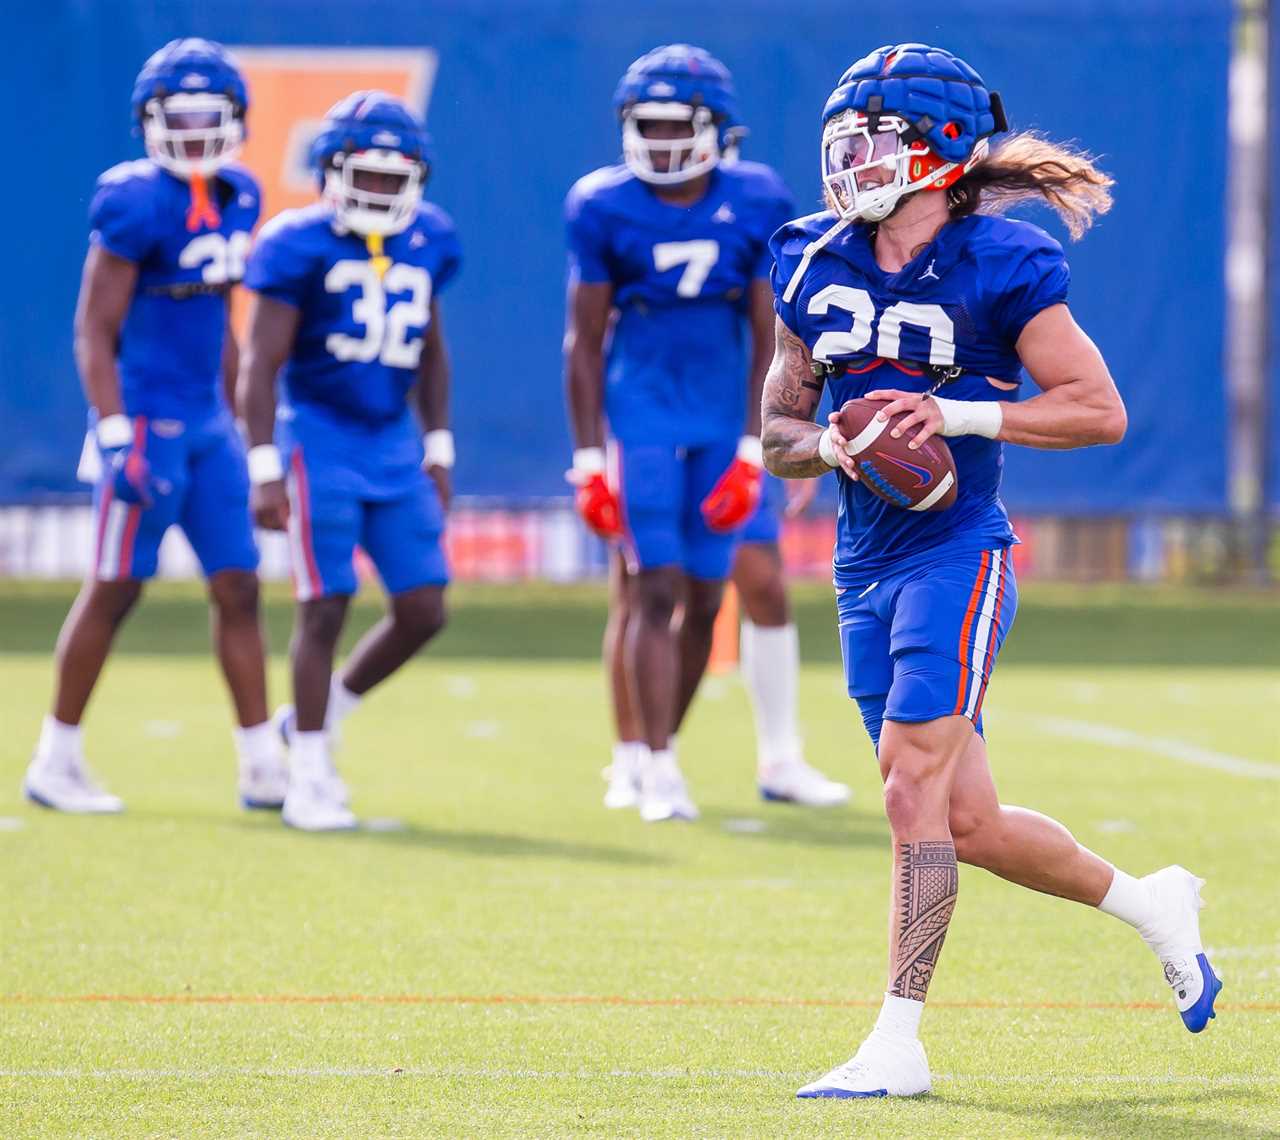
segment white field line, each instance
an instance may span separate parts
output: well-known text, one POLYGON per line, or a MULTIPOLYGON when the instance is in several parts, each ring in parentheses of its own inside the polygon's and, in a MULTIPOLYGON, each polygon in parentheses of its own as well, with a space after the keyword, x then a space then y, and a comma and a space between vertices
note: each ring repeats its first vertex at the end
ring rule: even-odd
MULTIPOLYGON (((246 1066, 219 1066, 194 1069, 168 1068, 26 1068, 0 1069, 0 1079, 111 1080, 169 1080, 208 1081, 230 1078, 309 1079, 402 1078, 508 1080, 638 1080, 749 1079, 801 1082, 814 1078, 814 1071, 781 1071, 762 1069, 694 1068, 616 1069, 611 1070, 514 1068, 462 1065, 400 1068, 374 1067, 257 1068, 246 1066)), ((1170 1074, 1078 1074, 1068 1075, 1038 1074, 934 1074, 933 1081, 948 1084, 1019 1085, 1023 1084, 1075 1086, 1083 1084, 1158 1085, 1194 1088, 1225 1087, 1280 1087, 1280 1076, 1232 1075, 1213 1077, 1185 1076, 1170 1074)))
POLYGON ((1256 779, 1280 780, 1280 765, 1263 763, 1204 748, 1173 738, 1148 736, 1106 724, 1059 717, 1038 717, 1033 720, 1035 727, 1050 734, 1159 756, 1191 765, 1256 779))

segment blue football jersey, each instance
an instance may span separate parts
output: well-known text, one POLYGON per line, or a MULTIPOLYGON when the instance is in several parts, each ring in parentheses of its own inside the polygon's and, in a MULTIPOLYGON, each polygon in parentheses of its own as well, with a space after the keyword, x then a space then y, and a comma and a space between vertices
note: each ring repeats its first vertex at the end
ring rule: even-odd
POLYGON ((364 238, 335 226, 332 210, 323 204, 282 212, 262 229, 250 258, 245 280, 246 287, 296 307, 301 315, 292 352, 281 373, 282 393, 280 416, 289 437, 359 474, 362 495, 394 494, 398 484, 413 477, 423 452, 406 399, 416 379, 432 298, 447 286, 460 268, 460 249, 452 220, 437 206, 423 202, 406 230, 385 238, 384 253, 390 263, 381 278, 370 258, 364 238))
POLYGON ((792 198, 776 172, 760 163, 740 162, 713 170, 706 194, 690 208, 661 201, 653 189, 621 165, 603 168, 580 179, 569 192, 565 207, 571 279, 587 283, 611 283, 617 316, 610 340, 606 370, 605 410, 611 433, 622 442, 696 445, 741 434, 745 423, 748 333, 745 324, 747 294, 752 281, 769 276, 769 237, 793 212, 792 198))
POLYGON ((243 277, 252 232, 260 212, 260 192, 250 173, 234 165, 222 168, 208 187, 220 217, 219 225, 188 230, 187 217, 192 198, 188 184, 145 159, 114 166, 100 177, 90 210, 91 242, 138 265, 137 285, 120 336, 118 361, 125 407, 129 414, 189 420, 206 416, 222 407, 222 351, 227 319, 227 290, 243 277))
MULTIPOLYGON (((1061 245, 1035 225, 978 214, 947 223, 923 251, 896 273, 886 273, 876 264, 869 227, 853 224, 803 264, 806 247, 836 224, 833 214, 827 211, 788 223, 773 237, 775 307, 780 318, 809 348, 814 360, 848 365, 843 374, 828 379, 833 408, 876 389, 933 390, 949 398, 978 401, 1016 399, 1023 372, 1015 344, 1025 325, 1040 311, 1066 300, 1069 275, 1061 245)), ((888 504, 838 471, 840 498, 834 566, 837 586, 863 586, 891 569, 942 546, 983 549, 1017 541, 999 497, 1003 444, 978 435, 947 439, 956 463, 959 496, 950 510, 916 513, 888 504)))

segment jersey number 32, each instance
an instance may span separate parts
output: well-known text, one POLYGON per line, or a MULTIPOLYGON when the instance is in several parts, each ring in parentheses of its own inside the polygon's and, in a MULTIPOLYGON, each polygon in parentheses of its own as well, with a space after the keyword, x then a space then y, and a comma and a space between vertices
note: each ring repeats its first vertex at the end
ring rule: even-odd
POLYGON ((432 284, 429 272, 418 266, 395 262, 381 279, 372 262, 364 260, 340 260, 334 264, 325 276, 324 283, 327 293, 341 294, 356 285, 360 291, 352 306, 353 320, 364 327, 364 336, 353 336, 343 332, 330 333, 325 340, 326 347, 339 361, 379 362, 393 368, 417 368, 424 339, 421 334, 429 320, 432 284), (407 293, 411 295, 387 307, 387 294, 407 293))

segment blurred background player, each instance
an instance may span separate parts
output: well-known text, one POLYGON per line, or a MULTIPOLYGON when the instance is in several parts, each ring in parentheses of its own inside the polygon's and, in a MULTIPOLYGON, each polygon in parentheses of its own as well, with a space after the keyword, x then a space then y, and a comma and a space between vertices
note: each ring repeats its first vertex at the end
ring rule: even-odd
POLYGON ((361 91, 333 106, 310 153, 324 200, 307 208, 284 211, 264 228, 245 277, 252 296, 246 352, 239 385, 240 408, 251 439, 249 462, 255 516, 263 527, 288 530, 298 608, 292 650, 294 705, 279 712, 280 729, 290 745, 290 781, 283 812, 286 824, 308 830, 339 830, 356 824, 331 756, 333 733, 369 690, 395 672, 444 626, 447 568, 441 542, 455 449, 448 423, 449 369, 438 296, 458 271, 460 252, 452 222, 440 208, 421 200, 431 167, 429 139, 422 125, 401 101, 381 91, 361 91), (332 673, 336 647, 357 581, 352 557, 358 544, 370 555, 389 597, 388 615, 357 644, 339 674, 332 673), (425 435, 421 435, 406 400, 412 392, 425 435), (278 372, 285 389, 277 417, 275 387, 278 372))
POLYGON ((29 800, 71 812, 116 812, 124 805, 94 781, 84 761, 79 725, 116 633, 156 568, 161 538, 175 523, 185 532, 208 580, 214 643, 236 709, 240 796, 245 808, 280 808, 286 773, 267 716, 263 646, 258 609, 257 554, 250 521, 244 451, 223 389, 235 380, 237 349, 228 327, 228 292, 241 277, 260 206, 258 186, 246 170, 233 164, 244 134, 248 95, 240 70, 220 45, 200 39, 173 40, 149 58, 135 81, 131 108, 149 157, 110 168, 99 180, 89 213, 92 229, 76 315, 75 345, 78 369, 92 411, 81 476, 95 480, 96 540, 93 567, 57 639, 55 697, 23 786, 29 800))
POLYGON ((776 236, 777 350, 764 393, 764 445, 772 472, 802 478, 836 468, 841 498, 834 569, 847 688, 877 749, 893 846, 888 986, 879 1019, 853 1059, 800 1090, 801 1098, 909 1095, 930 1091, 930 1073, 917 1030, 958 894, 957 861, 974 864, 1017 884, 1099 908, 1133 925, 1158 955, 1186 1028, 1198 1033, 1208 1024, 1219 985, 1199 940, 1200 880, 1178 866, 1136 880, 1081 846, 1062 825, 1038 813, 999 803, 980 720, 985 689, 1018 604, 1009 548, 1017 542, 999 494, 1004 442, 1056 450, 1119 442, 1126 431, 1126 411, 1104 360, 1066 306, 1069 274, 1060 244, 1035 226, 977 212, 1043 197, 1077 238, 1111 204, 1110 181, 1084 154, 1032 135, 1016 135, 991 152, 988 138, 1007 129, 999 100, 967 64, 939 48, 909 44, 883 47, 851 65, 828 100, 823 114, 822 177, 830 210, 794 221, 776 236), (954 506, 935 513, 902 510, 863 487, 834 412, 825 431, 811 421, 822 389, 815 376, 831 384, 833 408, 861 396, 888 401, 871 426, 908 412, 891 433, 917 447, 932 435, 948 436, 960 487, 954 506), (1041 391, 1015 403, 1024 367, 1041 391))
MULTIPOLYGON (((783 481, 766 474, 760 503, 740 533, 730 576, 741 604, 740 672, 752 705, 757 737, 757 785, 763 800, 821 807, 836 806, 850 799, 849 786, 829 779, 805 762, 798 718, 799 636, 792 618, 779 539, 782 516, 797 517, 811 504, 817 488, 816 480, 783 481)), ((610 559, 610 607, 604 642, 605 669, 609 679, 617 738, 606 774, 605 806, 612 808, 636 807, 640 793, 639 779, 646 748, 643 729, 632 700, 624 650, 627 625, 631 618, 629 582, 624 555, 615 549, 610 559)))
POLYGON ((697 818, 674 752, 674 738, 705 670, 716 616, 739 532, 759 503, 762 469, 759 439, 759 393, 769 354, 771 306, 766 279, 768 238, 791 210, 791 197, 774 171, 758 163, 721 163, 740 135, 731 77, 723 64, 698 47, 672 45, 656 48, 632 64, 614 92, 626 162, 594 171, 573 185, 566 202, 569 273, 566 355, 568 402, 576 447, 571 475, 581 515, 598 534, 619 540, 626 566, 614 568, 615 597, 621 604, 607 632, 611 675, 621 704, 620 735, 607 803, 637 804, 645 821, 697 818), (606 477, 605 432, 611 453, 606 477))

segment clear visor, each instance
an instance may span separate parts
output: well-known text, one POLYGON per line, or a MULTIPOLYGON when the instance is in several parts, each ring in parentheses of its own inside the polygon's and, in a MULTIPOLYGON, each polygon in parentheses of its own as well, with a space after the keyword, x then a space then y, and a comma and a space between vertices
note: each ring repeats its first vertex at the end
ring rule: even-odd
POLYGON ((369 150, 339 156, 339 163, 326 174, 326 192, 343 224, 357 233, 366 234, 374 233, 389 234, 399 232, 408 225, 421 198, 425 165, 395 151, 369 150))
POLYGON ((870 121, 866 115, 854 112, 833 120, 824 132, 823 155, 823 180, 839 213, 849 217, 859 212, 859 198, 904 182, 904 164, 910 152, 909 144, 903 141, 909 124, 895 116, 879 116, 875 131, 870 130, 870 121))
POLYGON ((147 104, 144 122, 144 139, 149 156, 159 165, 181 176, 212 173, 235 157, 243 138, 243 124, 235 104, 225 95, 207 93, 203 94, 178 94, 154 100, 147 104))

